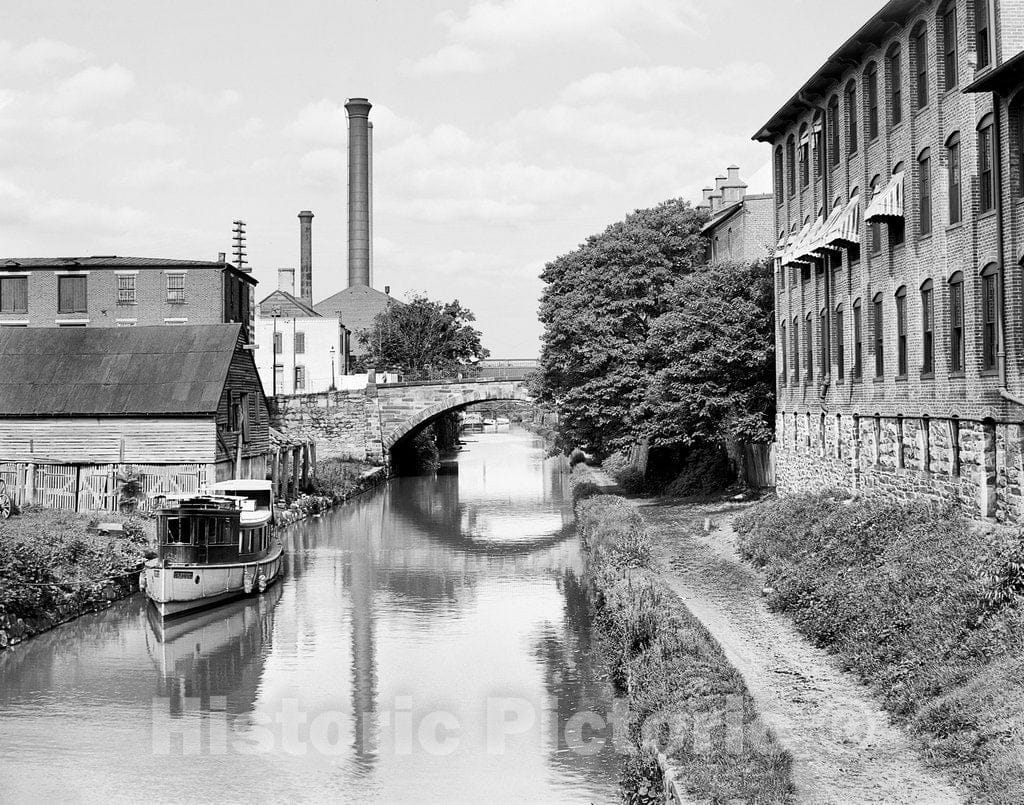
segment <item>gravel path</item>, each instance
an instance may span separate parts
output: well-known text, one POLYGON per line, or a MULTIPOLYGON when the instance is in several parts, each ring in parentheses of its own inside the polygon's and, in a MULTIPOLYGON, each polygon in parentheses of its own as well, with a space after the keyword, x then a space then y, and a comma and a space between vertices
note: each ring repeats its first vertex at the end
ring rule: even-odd
POLYGON ((785 617, 768 611, 761 596, 762 579, 738 557, 731 521, 734 511, 722 506, 667 505, 649 501, 640 503, 669 572, 666 580, 721 644, 730 661, 741 671, 764 719, 794 758, 793 770, 798 802, 819 804, 832 803, 960 803, 965 799, 941 774, 927 767, 907 734, 889 723, 887 715, 853 676, 838 669, 834 659, 805 640, 785 617), (704 517, 711 517, 711 533, 704 533, 704 517))

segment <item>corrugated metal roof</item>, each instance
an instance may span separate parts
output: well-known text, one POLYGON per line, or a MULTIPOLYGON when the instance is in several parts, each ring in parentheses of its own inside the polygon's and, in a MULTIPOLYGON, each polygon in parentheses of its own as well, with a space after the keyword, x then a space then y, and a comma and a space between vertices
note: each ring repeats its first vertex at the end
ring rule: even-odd
POLYGON ((69 416, 182 415, 211 414, 216 412, 242 325, 238 324, 218 324, 212 325, 109 328, 0 328, 0 416, 69 416))

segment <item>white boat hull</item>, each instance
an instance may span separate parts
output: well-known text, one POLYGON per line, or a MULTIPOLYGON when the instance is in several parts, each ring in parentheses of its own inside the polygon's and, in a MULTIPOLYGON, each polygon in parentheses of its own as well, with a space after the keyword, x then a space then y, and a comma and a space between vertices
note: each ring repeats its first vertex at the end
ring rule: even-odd
POLYGON ((165 619, 176 617, 226 602, 244 595, 260 593, 277 580, 281 573, 283 560, 283 547, 276 540, 266 557, 251 562, 209 565, 191 564, 187 565, 147 566, 145 570, 145 587, 147 596, 158 614, 165 619))

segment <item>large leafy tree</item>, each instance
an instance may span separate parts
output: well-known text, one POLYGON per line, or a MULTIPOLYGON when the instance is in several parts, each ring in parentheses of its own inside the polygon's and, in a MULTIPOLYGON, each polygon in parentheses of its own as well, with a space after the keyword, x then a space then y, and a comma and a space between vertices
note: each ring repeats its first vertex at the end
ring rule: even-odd
POLYGON ((653 379, 647 390, 643 414, 652 442, 662 446, 677 445, 686 448, 712 445, 730 439, 746 443, 771 442, 775 412, 774 375, 774 329, 773 278, 770 263, 766 261, 750 264, 735 263, 708 265, 681 278, 673 289, 670 309, 651 326, 648 347, 650 364, 654 369, 653 379))
POLYGON ((402 305, 391 305, 375 317, 371 327, 358 333, 359 341, 367 351, 363 359, 364 364, 379 367, 399 366, 407 372, 439 377, 450 377, 491 354, 481 343, 481 333, 472 326, 476 316, 456 300, 446 303, 432 300, 421 294, 415 294, 402 305))
POLYGON ((584 242, 579 248, 548 263, 541 276, 545 283, 539 318, 544 325, 540 383, 542 400, 558 408, 563 446, 580 445, 602 454, 628 446, 644 435, 643 406, 654 371, 648 341, 652 323, 671 309, 677 297, 674 291, 680 279, 703 263, 706 246, 699 233, 704 217, 683 200, 669 200, 651 209, 639 210, 584 242))

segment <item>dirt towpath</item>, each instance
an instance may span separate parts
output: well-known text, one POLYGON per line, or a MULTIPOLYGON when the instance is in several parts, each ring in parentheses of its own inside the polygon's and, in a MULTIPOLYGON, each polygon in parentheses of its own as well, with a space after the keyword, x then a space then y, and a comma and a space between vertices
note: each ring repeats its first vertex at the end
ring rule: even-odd
POLYGON ((766 723, 793 756, 798 802, 822 805, 829 803, 963 803, 964 797, 943 776, 925 764, 907 733, 889 723, 888 716, 853 676, 840 670, 833 658, 804 639, 786 617, 768 611, 761 596, 762 577, 739 558, 731 522, 740 507, 725 505, 672 505, 654 500, 638 502, 649 523, 670 585, 721 644, 730 661, 742 673, 766 723), (704 517, 711 517, 711 533, 704 533, 704 517))

